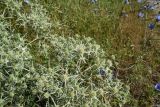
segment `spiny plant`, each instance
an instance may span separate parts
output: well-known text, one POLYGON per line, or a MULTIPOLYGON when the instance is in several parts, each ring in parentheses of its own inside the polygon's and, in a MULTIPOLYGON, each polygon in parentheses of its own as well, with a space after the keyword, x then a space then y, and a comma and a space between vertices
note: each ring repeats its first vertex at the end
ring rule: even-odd
POLYGON ((28 94, 29 96, 29 82, 26 78, 27 72, 29 72, 32 65, 32 57, 25 43, 25 39, 22 37, 21 37, 19 33, 14 33, 14 29, 10 29, 10 23, 8 23, 5 21, 5 17, 1 16, 0 19, 0 38, 1 36, 0 45, 0 52, 1 50, 0 59, 0 97, 1 95, 0 102, 0 106, 2 107, 7 105, 8 104, 20 103, 24 103, 24 100, 28 98, 27 95, 28 94))
POLYGON ((81 106, 79 105, 88 106, 92 106, 92 105, 101 107, 104 106, 108 107, 111 106, 122 106, 127 100, 129 93, 129 92, 128 88, 115 77, 114 78, 113 71, 109 68, 113 67, 111 60, 105 60, 105 55, 103 50, 90 38, 88 38, 80 39, 80 37, 76 37, 76 39, 75 39, 71 37, 67 38, 61 37, 56 37, 58 38, 53 37, 51 42, 50 45, 53 49, 50 50, 54 50, 53 51, 51 55, 52 57, 55 63, 53 63, 57 70, 56 72, 61 75, 57 75, 57 81, 59 84, 63 84, 59 87, 63 92, 63 97, 59 98, 60 97, 55 98, 58 105, 62 106, 64 104, 62 103, 69 105, 67 106, 81 106), (56 99, 60 99, 64 102, 58 102, 56 99), (54 55, 57 57, 53 57, 52 55, 54 55), (67 102, 71 103, 67 104, 67 102), (110 94, 113 93, 115 94, 110 94))
POLYGON ((111 59, 106 60, 105 56, 105 52, 101 48, 95 41, 90 38, 85 37, 83 38, 78 36, 70 37, 56 36, 56 34, 50 34, 51 24, 47 16, 46 10, 40 5, 36 3, 8 0, 4 1, 0 1, 0 8, 1 6, 0 15, 0 52, 1 50, 0 59, 0 106, 27 107, 35 107, 39 106, 44 107, 62 107, 78 107, 83 106, 87 107, 91 106, 100 107, 111 107, 116 106, 122 107, 129 99, 129 87, 123 83, 113 75, 113 71, 111 69, 113 66, 111 59), (37 52, 33 51, 33 47, 37 52), (39 55, 41 57, 36 57, 39 55))

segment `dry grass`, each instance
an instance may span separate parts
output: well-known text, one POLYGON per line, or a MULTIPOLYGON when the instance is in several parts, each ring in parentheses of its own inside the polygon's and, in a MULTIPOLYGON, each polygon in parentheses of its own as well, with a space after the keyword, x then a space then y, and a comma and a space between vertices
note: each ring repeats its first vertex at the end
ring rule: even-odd
POLYGON ((140 51, 140 46, 141 40, 142 42, 145 34, 145 32, 144 21, 142 21, 139 19, 138 19, 136 14, 134 13, 132 13, 127 16, 129 17, 122 18, 120 24, 121 22, 120 27, 122 35, 124 35, 123 38, 127 38, 131 40, 133 47, 135 50, 136 51, 140 51))

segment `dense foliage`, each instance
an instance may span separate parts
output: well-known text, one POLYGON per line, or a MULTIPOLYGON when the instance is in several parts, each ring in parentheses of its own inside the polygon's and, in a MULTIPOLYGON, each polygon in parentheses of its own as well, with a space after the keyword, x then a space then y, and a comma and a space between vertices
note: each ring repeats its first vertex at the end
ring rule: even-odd
POLYGON ((106 57, 107 51, 104 51, 94 40, 89 37, 83 37, 76 35, 73 37, 65 37, 62 35, 58 35, 51 29, 56 28, 55 23, 51 21, 48 17, 47 11, 37 2, 34 3, 26 1, 4 0, 6 1, 0 1, 0 47, 0 106, 25 107, 35 107, 39 106, 44 107, 77 107, 82 106, 87 107, 92 106, 97 107, 106 107, 123 106, 129 99, 129 87, 121 82, 114 74, 112 68, 114 68, 113 62, 115 61, 114 56, 110 57, 106 57))

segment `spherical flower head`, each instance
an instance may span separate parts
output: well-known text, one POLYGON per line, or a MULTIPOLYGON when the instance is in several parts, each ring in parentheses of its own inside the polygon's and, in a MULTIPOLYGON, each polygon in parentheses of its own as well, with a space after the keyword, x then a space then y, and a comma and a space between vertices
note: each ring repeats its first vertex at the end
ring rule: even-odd
POLYGON ((154 23, 150 23, 148 26, 149 29, 153 30, 155 28, 155 24, 154 23))
POLYGON ((144 13, 140 12, 138 13, 138 17, 144 18, 142 17, 144 17, 144 13))
POLYGON ((155 85, 155 89, 158 91, 160 91, 160 83, 158 83, 155 85))
POLYGON ((156 17, 156 21, 159 22, 160 22, 160 15, 159 13, 156 17))
POLYGON ((106 72, 105 69, 101 68, 99 69, 99 73, 101 76, 105 76, 106 72))

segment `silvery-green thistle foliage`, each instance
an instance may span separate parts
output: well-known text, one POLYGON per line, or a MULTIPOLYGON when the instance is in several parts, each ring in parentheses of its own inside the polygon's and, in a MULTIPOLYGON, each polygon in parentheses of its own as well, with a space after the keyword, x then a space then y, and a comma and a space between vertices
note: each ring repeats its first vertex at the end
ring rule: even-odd
POLYGON ((45 9, 43 9, 41 5, 35 4, 31 4, 29 8, 32 8, 32 12, 31 10, 30 13, 25 13, 25 11, 23 7, 22 2, 11 0, 0 1, 1 10, 0 11, 0 66, 0 106, 8 106, 6 105, 15 106, 33 106, 33 105, 36 100, 35 100, 38 96, 31 93, 36 91, 34 91, 37 79, 35 77, 40 75, 42 68, 34 62, 33 55, 31 55, 29 45, 32 45, 28 43, 27 42, 26 35, 31 33, 31 31, 35 32, 35 37, 40 37, 45 36, 45 33, 42 33, 49 29, 51 23, 48 22, 48 20, 45 9), (21 32, 21 28, 25 29, 27 31, 25 32, 21 32), (36 64, 37 68, 34 68, 36 64), (33 98, 31 99, 28 98, 33 98))
MULTIPOLYGON (((4 18, 2 15, 0 18, 0 60, 0 97, 1 95, 0 102, 0 106, 5 106, 9 103, 20 103, 21 101, 26 102, 28 102, 27 100, 25 101, 23 100, 31 95, 27 96, 24 96, 25 92, 30 90, 27 89, 28 85, 30 88, 30 85, 28 84, 30 80, 24 77, 29 72, 32 65, 31 63, 32 59, 32 56, 29 51, 25 43, 25 39, 18 34, 19 33, 14 33, 12 29, 9 29, 10 25, 10 23, 7 23, 4 18)), ((15 106, 17 105, 15 104, 14 104, 15 106)))
POLYGON ((42 5, 40 5, 36 2, 37 3, 28 2, 30 1, 26 0, 22 2, 20 2, 12 0, 4 0, 6 1, 2 1, 1 4, 2 5, 6 8, 2 9, 5 10, 5 14, 7 14, 10 19, 14 19, 12 20, 16 22, 15 26, 13 23, 13 27, 14 27, 16 31, 16 29, 20 29, 24 32, 22 33, 28 33, 28 31, 32 31, 33 32, 38 33, 39 36, 42 36, 43 34, 43 32, 47 32, 47 30, 51 28, 51 23, 49 23, 49 18, 48 18, 46 9, 44 9, 42 5), (27 4, 22 4, 25 3, 27 4))
MULTIPOLYGON (((69 106, 73 107, 77 105, 86 104, 90 106, 92 105, 101 106, 107 105, 109 107, 114 106, 112 105, 120 106, 124 104, 127 100, 129 93, 129 91, 127 87, 121 82, 116 78, 113 77, 113 73, 110 69, 113 65, 111 60, 105 60, 105 54, 103 50, 100 46, 96 44, 96 43, 93 39, 89 38, 80 38, 80 36, 76 36, 75 38, 70 37, 66 38, 62 37, 57 37, 53 36, 50 40, 51 40, 51 45, 54 49, 52 53, 52 54, 56 56, 53 58, 55 67, 60 69, 57 69, 56 73, 60 74, 59 76, 60 80, 64 83, 61 89, 67 93, 63 93, 63 96, 65 96, 70 97, 66 94, 72 92, 74 93, 74 96, 70 96, 71 100, 68 99, 65 103, 64 102, 59 103, 57 102, 60 106, 68 102, 70 102, 69 106), (103 95, 106 102, 103 102, 102 99, 103 95), (115 104, 111 103, 115 101, 115 104), (75 88, 78 87, 80 88, 75 88), (110 97, 112 96, 113 98, 110 97)), ((60 97, 65 101, 67 97, 60 97)), ((54 99, 59 99, 58 97, 54 99)))
POLYGON ((88 106, 113 107, 111 106, 121 107, 128 101, 129 97, 129 90, 128 86, 123 84, 120 80, 114 77, 111 69, 110 69, 113 65, 111 60, 106 58, 103 50, 93 39, 85 37, 83 38, 79 36, 71 37, 56 36, 56 34, 50 34, 50 29, 51 21, 50 23, 46 14, 46 10, 41 5, 32 3, 27 4, 31 10, 27 14, 23 8, 22 2, 11 0, 7 0, 0 3, 0 5, 6 5, 1 11, 0 18, 0 62, 0 106, 26 106, 30 107, 37 106, 47 107, 66 106, 71 107, 88 106), (34 36, 38 38, 38 41, 29 41, 24 37, 28 34, 32 34, 30 33, 34 32, 34 36), (32 46, 36 46, 36 51, 37 52, 33 53, 32 46), (38 62, 37 56, 39 55, 43 62, 38 62), (16 22, 12 23, 12 20, 8 20, 8 17, 12 19, 16 22), (21 28, 25 28, 25 32, 21 32, 21 28), (36 42, 33 44, 31 43, 36 42))

